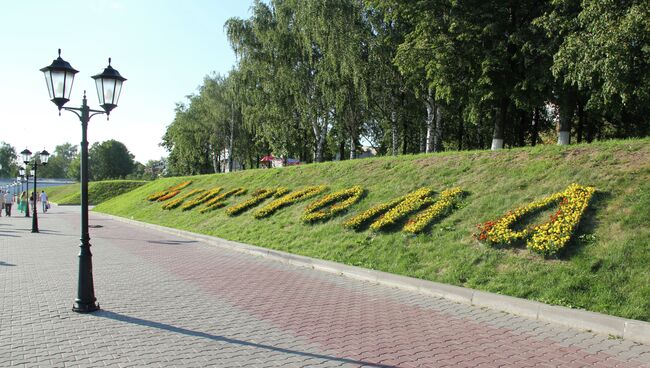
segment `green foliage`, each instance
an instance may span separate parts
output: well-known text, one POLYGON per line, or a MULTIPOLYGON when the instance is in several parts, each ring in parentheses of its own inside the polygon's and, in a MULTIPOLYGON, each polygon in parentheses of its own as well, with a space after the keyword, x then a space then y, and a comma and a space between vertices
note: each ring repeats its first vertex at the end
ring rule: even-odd
POLYGON ((68 174, 71 170, 71 165, 76 161, 78 165, 78 160, 76 160, 78 156, 78 147, 69 143, 66 143, 61 145, 57 145, 49 158, 48 164, 39 168, 38 176, 44 178, 67 178, 75 180, 79 180, 79 176, 68 176, 68 174))
MULTIPOLYGON (((162 211, 159 203, 146 201, 146 196, 190 178, 174 178, 157 180, 96 207, 98 211, 298 254, 440 282, 558 304, 573 306, 624 317, 650 321, 650 283, 648 279, 650 228, 646 225, 650 219, 650 139, 612 141, 569 147, 550 146, 505 150, 497 153, 481 151, 390 157, 308 165, 271 170, 248 170, 235 173, 195 176, 192 188, 210 189, 219 185, 226 191, 242 187, 252 193, 230 201, 232 206, 248 201, 257 189, 285 186, 294 191, 307 186, 327 185, 332 193, 356 185, 363 185, 368 194, 347 214, 322 223, 306 224, 300 219, 310 201, 296 203, 264 219, 255 219, 253 210, 231 217, 223 207, 202 215, 197 211, 162 211), (562 190, 574 182, 599 188, 574 237, 556 259, 546 259, 525 249, 497 249, 479 244, 473 237, 477 224, 497 218, 506 212, 539 198, 562 190), (417 235, 405 235, 399 226, 377 234, 366 228, 355 232, 342 227, 346 220, 378 204, 387 202, 424 186, 432 188, 438 197, 444 189, 461 186, 466 194, 454 211, 417 235)), ((542 213, 530 223, 546 222, 547 213, 542 213)))
POLYGON ((322 1, 275 0, 254 2, 248 19, 231 18, 225 24, 229 40, 239 62, 227 76, 207 76, 197 94, 177 106, 176 117, 162 140, 169 153, 170 176, 230 171, 236 160, 242 168, 259 167, 259 157, 271 154, 313 162, 356 157, 362 144, 372 146, 380 154, 404 154, 459 149, 482 149, 490 147, 490 139, 502 139, 506 148, 557 142, 558 130, 579 142, 650 135, 650 8, 645 1, 524 0, 520 1, 485 0, 454 1, 350 0, 322 1))
POLYGON ((115 179, 123 178, 132 173, 134 169, 134 156, 128 150, 124 144, 115 140, 109 140, 100 143, 96 142, 90 147, 88 155, 89 165, 89 173, 91 180, 98 181, 98 180, 115 179))
MULTIPOLYGON (((114 180, 110 181, 105 181, 89 182, 88 187, 89 204, 96 205, 125 193, 133 190, 147 183, 147 181, 123 180, 114 180)), ((80 183, 61 186, 49 187, 45 189, 50 201, 62 205, 80 205, 80 183)))
POLYGON ((19 166, 16 160, 18 159, 15 148, 9 144, 4 142, 0 142, 0 177, 5 177, 13 178, 17 177, 18 173, 18 168, 19 166))

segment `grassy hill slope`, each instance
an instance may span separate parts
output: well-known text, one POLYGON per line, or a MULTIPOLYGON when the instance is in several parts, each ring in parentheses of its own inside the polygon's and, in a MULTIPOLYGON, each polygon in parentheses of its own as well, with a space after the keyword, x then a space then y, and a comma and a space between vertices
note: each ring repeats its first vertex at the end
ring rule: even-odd
MULTIPOLYGON (((113 198, 134 189, 147 183, 147 181, 125 180, 114 180, 110 181, 90 182, 88 188, 89 202, 92 206, 98 204, 108 199, 113 198)), ((60 205, 80 205, 80 183, 73 184, 48 188, 47 192, 49 200, 60 205)))
MULTIPOLYGON (((644 139, 562 147, 551 146, 506 150, 498 152, 479 151, 379 158, 308 165, 294 167, 158 180, 101 204, 95 210, 148 222, 216 236, 274 249, 425 279, 631 318, 650 321, 650 140, 644 139), (202 215, 198 211, 162 210, 160 202, 147 202, 146 196, 189 179, 194 181, 183 193, 195 188, 223 187, 227 190, 242 186, 250 191, 265 187, 285 186, 293 190, 308 185, 326 184, 332 191, 358 184, 367 188, 367 195, 346 213, 327 222, 308 225, 299 221, 304 208, 318 197, 288 207, 265 219, 254 219, 251 210, 233 218, 226 215, 223 208, 202 215), (575 235, 565 250, 557 258, 546 259, 521 247, 496 249, 479 243, 473 237, 477 224, 498 218, 510 210, 564 189, 573 182, 597 187, 597 191, 575 235), (376 233, 369 230, 357 232, 345 229, 340 224, 352 215, 423 186, 429 186, 438 194, 447 187, 460 186, 467 194, 458 209, 417 236, 407 235, 395 229, 376 233)), ((532 223, 546 221, 548 211, 532 219, 532 223)), ((228 201, 229 205, 251 198, 248 194, 228 201)))

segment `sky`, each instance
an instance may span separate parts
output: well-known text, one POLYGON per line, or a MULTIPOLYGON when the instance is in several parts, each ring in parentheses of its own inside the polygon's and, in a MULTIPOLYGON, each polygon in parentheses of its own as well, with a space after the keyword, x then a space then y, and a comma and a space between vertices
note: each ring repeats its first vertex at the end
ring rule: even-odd
POLYGON ((111 112, 109 121, 102 115, 92 117, 88 129, 89 144, 114 139, 124 144, 140 163, 166 156, 167 152, 159 145, 166 128, 173 120, 176 103, 186 101, 186 96, 195 93, 206 75, 213 72, 225 74, 235 66, 235 56, 230 47, 223 26, 230 17, 249 18, 252 0, 15 0, 3 1, 0 18, 0 140, 10 144, 19 152, 26 148, 34 152, 45 149, 52 153, 55 146, 65 143, 79 144, 81 140, 81 124, 77 116, 63 110, 60 117, 56 106, 50 101, 41 68, 49 65, 57 56, 57 49, 62 48, 61 57, 79 71, 76 75, 68 107, 80 107, 85 89, 90 108, 100 109, 92 75, 101 73, 112 57, 112 67, 128 80, 124 83, 118 106, 111 112))

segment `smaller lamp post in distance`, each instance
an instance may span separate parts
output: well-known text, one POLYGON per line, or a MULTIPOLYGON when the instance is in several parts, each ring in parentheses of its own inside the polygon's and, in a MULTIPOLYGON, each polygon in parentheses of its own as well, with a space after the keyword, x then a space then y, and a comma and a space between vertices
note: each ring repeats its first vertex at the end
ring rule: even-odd
MULTIPOLYGON (((32 203, 33 207, 32 226, 31 233, 38 233, 39 231, 37 211, 37 202, 38 198, 37 187, 37 170, 38 166, 43 166, 47 165, 49 158, 49 153, 45 150, 31 157, 31 151, 26 149, 21 153, 24 162, 32 167, 31 174, 33 177, 33 182, 32 203)), ((29 182, 27 183, 28 187, 29 187, 29 182)))
POLYGON ((59 56, 48 66, 40 69, 44 74, 50 100, 59 108, 59 114, 62 109, 75 113, 80 119, 82 128, 81 155, 80 169, 81 177, 81 239, 79 258, 79 267, 77 297, 73 306, 73 311, 81 313, 89 313, 98 310, 99 306, 96 302, 92 271, 92 255, 90 251, 90 238, 88 228, 88 153, 87 130, 88 122, 93 115, 106 114, 107 118, 112 110, 117 106, 123 83, 126 79, 121 76, 111 65, 111 58, 108 59, 109 64, 102 73, 92 76, 95 81, 99 102, 104 111, 89 109, 85 92, 82 101, 82 106, 78 108, 63 107, 69 100, 74 77, 77 72, 70 64, 61 58, 61 50, 58 49, 59 56))

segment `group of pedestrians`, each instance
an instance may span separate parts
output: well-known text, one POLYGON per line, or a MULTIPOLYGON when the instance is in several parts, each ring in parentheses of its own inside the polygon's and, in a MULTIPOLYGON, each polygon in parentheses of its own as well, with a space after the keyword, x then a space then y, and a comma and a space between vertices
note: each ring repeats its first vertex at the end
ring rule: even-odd
POLYGON ((41 202, 42 212, 45 213, 50 208, 47 195, 43 189, 39 195, 37 192, 32 192, 28 200, 28 195, 26 191, 23 191, 20 196, 13 194, 8 191, 6 193, 0 189, 0 217, 2 217, 2 213, 4 209, 5 216, 9 217, 11 216, 13 204, 15 203, 19 212, 24 213, 27 209, 28 204, 32 209, 35 197, 36 197, 37 202, 41 202))

